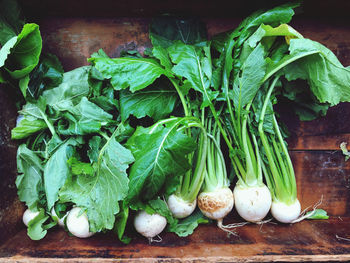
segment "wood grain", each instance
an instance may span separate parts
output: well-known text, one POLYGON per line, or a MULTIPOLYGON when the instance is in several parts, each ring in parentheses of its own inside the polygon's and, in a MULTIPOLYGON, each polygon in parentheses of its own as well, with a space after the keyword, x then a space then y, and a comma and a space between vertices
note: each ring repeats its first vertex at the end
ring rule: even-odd
POLYGON ((199 228, 190 237, 179 238, 170 233, 162 234, 163 242, 148 244, 147 240, 139 238, 133 241, 131 245, 126 246, 119 243, 114 235, 98 235, 88 239, 78 239, 74 237, 70 237, 62 230, 56 229, 41 241, 32 241, 26 236, 24 230, 15 236, 0 248, 0 254, 3 262, 54 262, 58 261, 81 262, 90 262, 94 260, 101 262, 110 262, 114 261, 123 262, 255 262, 284 261, 290 262, 297 261, 343 261, 350 260, 350 242, 337 239, 336 235, 340 236, 349 235, 350 218, 333 218, 326 221, 304 221, 295 225, 267 224, 262 226, 250 225, 237 229, 237 236, 229 236, 214 225, 204 225, 199 228))
POLYGON ((21 218, 25 207, 19 202, 17 195, 17 190, 15 184, 15 180, 17 173, 16 161, 17 143, 11 140, 11 129, 15 126, 16 120, 17 112, 10 90, 6 87, 0 85, 0 194, 0 244, 6 240, 23 227, 21 218))
MULTIPOLYGON (((58 56, 62 62, 65 70, 70 70, 76 67, 88 64, 86 59, 94 52, 101 48, 105 50, 108 55, 112 57, 118 57, 121 50, 126 50, 137 49, 142 52, 146 47, 150 47, 150 42, 148 36, 148 26, 151 20, 150 18, 119 18, 115 19, 107 18, 86 18, 46 17, 39 21, 42 34, 44 38, 44 47, 58 56)), ((328 21, 304 19, 296 19, 290 24, 306 37, 316 40, 325 45, 333 51, 344 65, 350 65, 350 24, 343 24, 339 25, 337 21, 331 20, 328 21)), ((207 25, 209 37, 215 34, 235 28, 241 20, 236 18, 226 19, 203 19, 207 25)))

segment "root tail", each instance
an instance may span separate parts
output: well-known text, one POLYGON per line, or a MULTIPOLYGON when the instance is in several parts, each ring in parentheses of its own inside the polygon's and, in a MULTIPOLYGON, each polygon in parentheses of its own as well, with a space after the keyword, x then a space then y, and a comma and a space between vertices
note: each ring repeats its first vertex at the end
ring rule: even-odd
POLYGON ((307 215, 307 210, 311 207, 308 207, 302 211, 302 212, 299 216, 299 217, 290 223, 294 224, 292 223, 297 223, 303 221, 303 220, 308 218, 312 216, 313 216, 316 211, 317 207, 319 207, 322 203, 323 199, 323 195, 322 195, 320 200, 314 205, 312 211, 308 214, 307 215))

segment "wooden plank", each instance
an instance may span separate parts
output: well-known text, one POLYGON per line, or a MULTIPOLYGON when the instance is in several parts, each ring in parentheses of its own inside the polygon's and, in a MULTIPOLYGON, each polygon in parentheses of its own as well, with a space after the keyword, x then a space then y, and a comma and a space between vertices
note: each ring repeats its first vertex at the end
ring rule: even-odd
POLYGON ((311 206, 311 207, 319 201, 323 195, 322 205, 319 207, 325 209, 331 215, 346 216, 350 216, 350 161, 346 163, 344 157, 340 152, 330 151, 291 151, 291 156, 297 180, 298 196, 303 208, 311 206))
MULTIPOLYGON (((119 18, 115 19, 101 18, 93 18, 95 19, 83 18, 47 17, 40 20, 41 31, 44 38, 45 47, 60 58, 66 70, 70 70, 76 67, 88 64, 86 60, 93 53, 102 47, 111 57, 118 57, 121 50, 128 50, 136 48, 141 51, 150 46, 150 42, 148 38, 148 26, 151 20, 150 18, 119 18)), ((328 21, 304 19, 295 19, 292 23, 304 36, 320 42, 330 48, 338 57, 344 65, 350 65, 350 24, 340 24, 336 21, 328 21)), ((241 20, 236 18, 230 19, 204 19, 207 25, 209 37, 217 33, 226 31, 235 28, 241 20)))
MULTIPOLYGON (((54 16, 107 17, 115 17, 148 16, 152 16, 160 14, 179 14, 191 16, 208 17, 244 17, 259 9, 265 9, 274 7, 288 1, 274 0, 256 1, 252 2, 248 5, 243 1, 233 1, 219 0, 215 1, 205 0, 195 0, 189 1, 183 0, 179 0, 175 3, 171 1, 147 0, 134 0, 131 5, 129 0, 121 0, 117 1, 111 0, 100 0, 97 5, 96 2, 91 0, 78 0, 72 1, 68 0, 52 1, 28 0, 19 0, 27 14, 30 14, 35 17, 46 16, 54 16)), ((350 8, 349 0, 335 0, 331 1, 325 0, 309 0, 304 2, 302 12, 309 16, 322 18, 347 16, 350 8)))
POLYGON ((88 239, 80 239, 68 236, 63 230, 57 229, 53 231, 41 241, 31 241, 26 235, 24 230, 10 240, 0 248, 0 255, 2 262, 89 262, 96 259, 100 262, 110 262, 114 261, 123 262, 255 262, 284 261, 291 262, 304 260, 309 261, 343 261, 350 260, 350 242, 339 239, 335 236, 349 235, 349 218, 340 219, 333 218, 329 220, 305 221, 292 225, 284 225, 266 224, 262 226, 256 225, 247 225, 236 230, 239 236, 229 236, 214 225, 206 225, 199 228, 190 237, 180 238, 170 233, 162 234, 163 242, 149 244, 146 239, 136 238, 130 245, 126 246, 117 241, 116 237, 111 235, 98 235, 88 239))
POLYGON ((17 190, 15 184, 15 180, 17 172, 16 161, 17 143, 11 140, 11 129, 15 126, 17 113, 16 107, 11 96, 10 97, 11 92, 5 87, 0 85, 0 191, 1 195, 0 200, 0 244, 23 227, 21 218, 24 210, 23 206, 18 199, 17 194, 17 190))

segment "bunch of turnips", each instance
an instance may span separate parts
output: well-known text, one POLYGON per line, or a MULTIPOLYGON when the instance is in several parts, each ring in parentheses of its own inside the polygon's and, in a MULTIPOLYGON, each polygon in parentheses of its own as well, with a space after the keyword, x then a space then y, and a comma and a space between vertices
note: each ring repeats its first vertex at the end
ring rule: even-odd
POLYGON ((16 182, 19 198, 28 208, 23 216, 30 238, 37 240, 43 238, 51 227, 59 225, 76 237, 87 238, 98 232, 113 231, 123 243, 129 243, 132 222, 135 230, 150 240, 154 240, 164 229, 181 237, 190 235, 199 224, 216 221, 219 228, 230 233, 247 222, 262 223, 270 211, 275 220, 284 223, 294 223, 306 218, 313 219, 328 218, 324 210, 315 209, 305 216, 298 201, 295 174, 285 141, 287 133, 274 109, 280 98, 288 99, 301 120, 310 120, 325 114, 328 108, 342 102, 350 101, 350 69, 343 66, 332 52, 321 44, 304 37, 289 25, 298 4, 288 4, 265 11, 258 11, 245 19, 236 29, 215 35, 208 41, 204 24, 196 20, 163 16, 154 19, 150 26, 151 49, 147 49, 142 56, 136 51, 123 52, 120 58, 110 58, 102 49, 88 57, 89 65, 65 72, 55 55, 42 53, 42 40, 37 24, 18 24, 22 29, 2 40, 0 54, 0 80, 18 93, 20 109, 17 126, 12 130, 12 138, 20 141, 17 156, 18 176, 16 182), (241 218, 224 225, 223 220, 235 208, 241 218))

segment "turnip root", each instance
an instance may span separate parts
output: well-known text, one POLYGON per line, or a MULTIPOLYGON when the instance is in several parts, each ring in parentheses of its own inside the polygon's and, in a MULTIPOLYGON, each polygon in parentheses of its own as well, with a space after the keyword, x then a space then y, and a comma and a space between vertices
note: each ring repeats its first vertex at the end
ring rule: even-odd
POLYGON ((173 194, 169 196, 167 204, 168 204, 169 209, 172 213, 175 218, 180 218, 178 219, 184 218, 192 214, 192 213, 195 209, 197 204, 196 199, 192 202, 187 202, 174 194, 173 194))
POLYGON ((90 237, 95 234, 89 231, 89 223, 88 218, 86 212, 82 213, 82 209, 79 207, 73 207, 69 212, 67 216, 66 222, 69 232, 73 234, 75 236, 81 238, 86 238, 90 237))
POLYGON ((33 211, 28 208, 29 209, 26 209, 23 215, 23 222, 27 227, 29 223, 29 222, 36 217, 39 213, 39 211, 33 212, 35 211, 33 211))
POLYGON ((146 213, 148 212, 142 210, 137 213, 134 219, 134 226, 137 232, 147 238, 151 241, 153 241, 153 238, 162 232, 165 228, 167 224, 167 222, 166 218, 156 213, 151 215, 151 214, 146 213))
POLYGON ((233 191, 235 202, 235 206, 238 213, 242 218, 249 222, 254 222, 252 223, 260 222, 268 213, 271 207, 271 203, 272 201, 270 192, 268 188, 263 184, 259 186, 244 186, 240 184, 237 184, 233 191))
POLYGON ((274 201, 272 202, 271 211, 273 217, 278 221, 284 223, 293 223, 299 216, 301 211, 301 207, 300 203, 298 199, 295 199, 294 203, 291 204, 287 204, 283 202, 278 201, 274 201))

